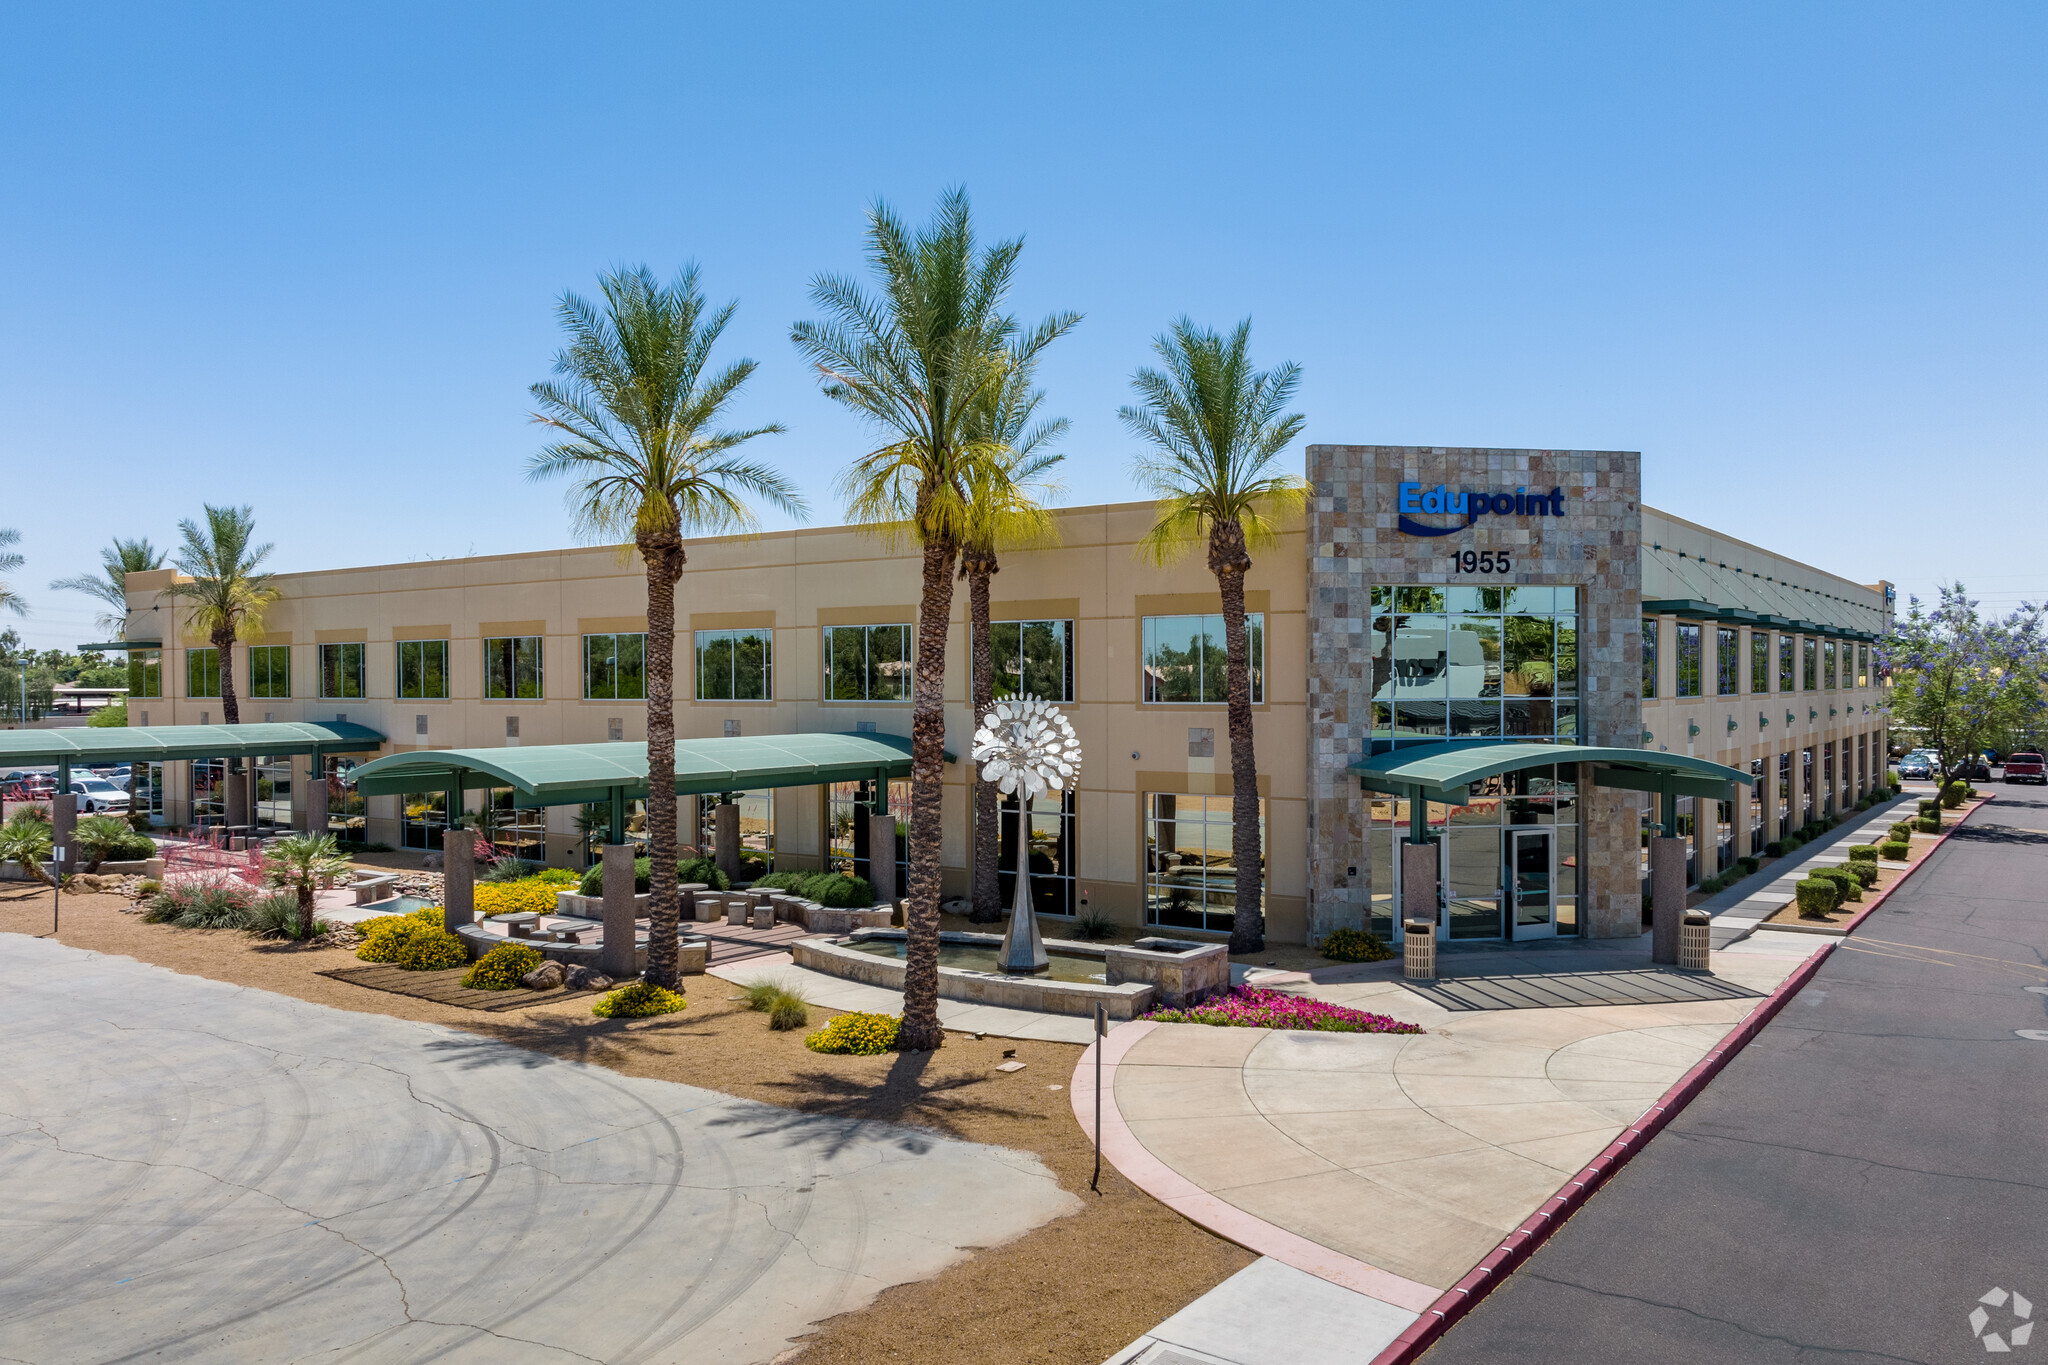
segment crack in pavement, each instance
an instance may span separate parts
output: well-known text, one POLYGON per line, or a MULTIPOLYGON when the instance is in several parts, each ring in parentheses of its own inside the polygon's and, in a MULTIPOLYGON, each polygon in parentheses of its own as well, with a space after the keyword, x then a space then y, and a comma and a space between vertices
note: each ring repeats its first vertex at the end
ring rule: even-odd
POLYGON ((1518 1273, 1534 1280, 1600 1297, 1678 1313, 1698 1321, 1727 1327, 1759 1342, 1776 1342, 1802 1352, 1813 1352, 1829 1356, 1897 1361, 1905 1365, 1928 1365, 1924 1360, 1861 1348, 1830 1347, 1756 1329, 1730 1319, 1706 1313, 1677 1304, 1619 1291, 1598 1289, 1574 1280, 1561 1279, 1530 1271, 1526 1267, 1518 1273))

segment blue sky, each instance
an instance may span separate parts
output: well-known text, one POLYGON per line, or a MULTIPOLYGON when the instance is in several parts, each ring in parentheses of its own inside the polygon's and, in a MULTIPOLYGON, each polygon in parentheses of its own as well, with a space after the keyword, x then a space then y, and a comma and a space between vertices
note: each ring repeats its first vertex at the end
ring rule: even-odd
POLYGON ((1 525, 22 529, 31 640, 65 647, 93 637, 87 600, 45 590, 50 578, 90 570, 113 534, 166 540, 205 501, 252 502, 285 570, 570 544, 560 490, 525 483, 527 393, 557 346, 553 301, 611 264, 700 262, 713 297, 740 300, 727 351, 762 362, 734 420, 784 422, 790 433, 761 442, 834 522, 833 478, 867 434, 819 394, 787 340, 814 273, 857 269, 864 207, 878 195, 918 220, 945 186, 965 184, 987 236, 1026 236, 1018 310, 1087 314, 1043 366, 1049 411, 1070 417, 1067 503, 1128 499, 1130 444, 1113 416, 1151 339, 1179 312, 1221 326, 1250 314, 1261 361, 1302 363, 1306 440, 1640 449, 1650 503, 1861 580, 1889 576, 1914 591, 1960 575, 1993 606, 2048 593, 2048 550, 2030 525, 2042 469, 2048 12, 2037 5, 786 6, 13 6, 0 14, 10 73, 0 88, 0 246, 10 275, 0 303, 1 525))

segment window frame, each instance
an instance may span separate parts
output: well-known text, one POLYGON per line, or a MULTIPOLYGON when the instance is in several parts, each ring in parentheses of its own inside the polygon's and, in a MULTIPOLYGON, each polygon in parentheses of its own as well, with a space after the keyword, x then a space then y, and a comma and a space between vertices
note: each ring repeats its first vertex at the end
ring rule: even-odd
POLYGON ((1716 666, 1717 696, 1729 696, 1738 695, 1739 674, 1739 630, 1731 627, 1716 627, 1716 666))
POLYGON ((1778 634, 1778 693, 1789 694, 1796 691, 1797 673, 1797 637, 1789 632, 1778 634))
POLYGON ((822 701, 871 705, 910 705, 913 700, 916 636, 915 624, 906 622, 879 622, 821 626, 822 701), (903 645, 900 658, 894 661, 902 666, 901 696, 875 696, 872 691, 878 668, 887 666, 889 659, 876 663, 874 647, 874 633, 883 630, 901 630, 903 645), (861 632, 861 695, 841 695, 836 690, 833 667, 837 661, 834 632, 861 632))
MULTIPOLYGON (((1019 664, 1016 675, 1021 684, 1027 665, 1024 644, 1026 629, 1037 626, 1057 627, 1061 656, 1057 671, 1061 679, 1061 694, 1041 696, 1043 700, 1059 703, 1074 702, 1074 643, 1075 623, 1072 619, 1049 618, 1019 619, 989 621, 994 700, 1006 699, 1013 695, 1005 689, 1006 675, 1001 657, 997 653, 1002 632, 1007 628, 1015 629, 1019 664)), ((970 667, 972 658, 970 641, 970 667)))
POLYGON ((1751 631, 1750 689, 1751 695, 1769 695, 1771 678, 1771 658, 1770 631, 1751 631))
POLYGON ((583 682, 583 700, 646 701, 646 632, 602 632, 583 634, 581 651, 583 682), (638 640, 637 695, 624 692, 629 680, 620 663, 620 641, 638 640), (598 668, 605 669, 609 678, 609 690, 597 690, 595 673, 598 668), (604 650, 606 656, 601 661, 593 658, 593 649, 604 650), (609 642, 601 646, 595 642, 609 642))
POLYGON ((774 703, 774 628, 770 626, 693 630, 693 695, 697 701, 714 701, 738 704, 770 704, 774 703), (739 655, 738 643, 744 638, 761 640, 762 646, 761 694, 756 697, 738 697, 739 655), (725 695, 706 690, 706 648, 719 643, 729 644, 725 695))
POLYGON ((1658 699, 1658 675, 1661 638, 1661 617, 1647 616, 1642 618, 1641 667, 1641 700, 1649 701, 1658 699))
POLYGON ((367 644, 363 642, 335 642, 317 644, 318 667, 316 685, 318 698, 322 700, 362 700, 368 698, 367 679, 367 644), (330 691, 330 680, 336 680, 345 690, 351 649, 353 655, 356 692, 330 691))
MULTIPOLYGON (((1139 696, 1140 705, 1227 707, 1227 651, 1223 612, 1210 613, 1175 613, 1140 617, 1139 696), (1193 665, 1199 696, 1194 699, 1171 699, 1157 695, 1158 671, 1152 663, 1157 650, 1156 636, 1159 622, 1199 621, 1199 637, 1194 646, 1199 663, 1193 665), (1224 654, 1224 695, 1211 699, 1207 694, 1207 656, 1210 649, 1208 623, 1216 622, 1216 648, 1224 654)), ((1246 611, 1247 652, 1250 656, 1250 706, 1265 706, 1265 611, 1246 611)))
POLYGON ((397 698, 403 700, 447 700, 450 696, 449 661, 450 657, 449 641, 444 639, 417 639, 394 641, 395 687, 397 698), (427 690, 429 647, 438 647, 440 689, 437 693, 427 690), (408 691, 406 654, 409 647, 417 652, 418 691, 408 691))
MULTIPOLYGON (((1200 925, 1176 924, 1159 918, 1160 908, 1154 904, 1155 894, 1163 894, 1171 907, 1172 890, 1186 887, 1166 889, 1157 862, 1158 799, 1167 797, 1177 804, 1171 821, 1177 826, 1185 821, 1179 803, 1194 802, 1201 813, 1199 822, 1205 832, 1205 848, 1211 843, 1207 832, 1220 827, 1225 832, 1226 850, 1233 830, 1233 817, 1213 818, 1212 803, 1235 801, 1230 793, 1140 792, 1140 888, 1145 926, 1196 932, 1226 934, 1231 932, 1234 903, 1223 909, 1211 909, 1210 895, 1233 898, 1235 893, 1219 880, 1213 887, 1205 878, 1197 894, 1196 909, 1184 912, 1200 918, 1200 925)), ((1270 810, 1267 798, 1257 797, 1262 871, 1270 861, 1270 810)), ((1269 877, 1260 877, 1262 907, 1270 902, 1269 877)))
POLYGON ((135 649, 128 652, 129 695, 131 699, 154 699, 162 697, 162 649, 135 649))
POLYGON ((220 651, 214 646, 197 646, 186 649, 187 667, 187 699, 216 699, 221 697, 220 651), (201 690, 210 670, 211 690, 201 690), (199 685, 194 684, 194 669, 199 671, 199 685))
POLYGON ((524 701, 545 699, 545 637, 540 635, 483 637, 481 654, 483 665, 482 696, 485 700, 524 701), (518 691, 522 654, 530 644, 533 687, 532 695, 523 695, 518 691), (507 690, 502 693, 492 689, 501 679, 495 676, 492 655, 494 646, 503 646, 502 681, 507 690))
POLYGON ((1703 626, 1697 622, 1680 621, 1676 623, 1674 646, 1674 697, 1681 699, 1697 699, 1703 695, 1703 626))
POLYGON ((1810 693, 1818 690, 1819 672, 1819 642, 1816 636, 1802 636, 1801 661, 1801 679, 1803 686, 1800 690, 1810 693))
POLYGON ((249 685, 248 694, 250 698, 270 700, 291 699, 291 645, 252 645, 245 648, 249 685), (271 690, 279 683, 279 654, 283 656, 282 679, 282 691, 271 690), (262 659, 262 670, 259 676, 258 663, 259 654, 262 659))

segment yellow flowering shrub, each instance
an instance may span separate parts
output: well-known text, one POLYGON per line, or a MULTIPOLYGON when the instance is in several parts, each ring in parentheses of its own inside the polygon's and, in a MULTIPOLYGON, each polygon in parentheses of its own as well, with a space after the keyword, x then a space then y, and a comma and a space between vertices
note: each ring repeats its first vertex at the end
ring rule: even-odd
POLYGON ((474 989, 493 990, 508 990, 519 986, 522 977, 539 966, 542 960, 542 954, 530 945, 515 943, 505 943, 492 948, 476 961, 464 978, 463 985, 474 989))
POLYGON ((805 1046, 815 1052, 848 1055, 879 1055, 895 1049, 901 1018, 897 1016, 873 1013, 851 1012, 835 1017, 822 1029, 806 1037, 805 1046))
POLYGON ((680 994, 644 981, 637 981, 602 996, 592 1007, 592 1014, 602 1018, 634 1018, 649 1017, 681 1011, 687 1007, 687 1001, 680 994))
POLYGON ((461 939, 439 927, 421 926, 403 936, 394 965, 409 971, 444 970, 462 966, 469 958, 461 939))
POLYGON ((357 951, 357 956, 364 961, 386 963, 395 962, 403 945, 413 932, 423 929, 443 930, 443 913, 441 907, 423 907, 409 914, 380 916, 362 922, 356 927, 366 940, 357 951))
POLYGON ((544 914, 556 913, 558 886, 533 877, 515 882, 478 884, 474 889, 474 909, 479 916, 526 912, 544 914))

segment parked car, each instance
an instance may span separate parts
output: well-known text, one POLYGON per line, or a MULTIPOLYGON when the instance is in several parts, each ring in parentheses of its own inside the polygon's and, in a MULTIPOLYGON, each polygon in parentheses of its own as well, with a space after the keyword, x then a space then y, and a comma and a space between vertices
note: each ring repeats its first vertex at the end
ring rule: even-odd
POLYGON ((2044 757, 2040 752, 2022 751, 2008 755, 2004 767, 2004 780, 2009 783, 2032 783, 2048 786, 2048 764, 2044 764, 2044 757))
POLYGON ((127 791, 103 779, 89 776, 81 777, 74 775, 71 786, 78 801, 79 813, 104 813, 127 814, 130 803, 127 791))
POLYGON ((1932 776, 1930 764, 1924 757, 1909 755, 1900 761, 1897 772, 1902 780, 1929 780, 1932 776))
POLYGON ((1959 775, 1960 779, 1967 782, 1983 781, 1987 782, 1992 779, 1992 769, 1982 758, 1974 758, 1965 762, 1959 775))

